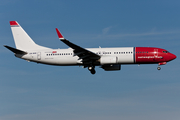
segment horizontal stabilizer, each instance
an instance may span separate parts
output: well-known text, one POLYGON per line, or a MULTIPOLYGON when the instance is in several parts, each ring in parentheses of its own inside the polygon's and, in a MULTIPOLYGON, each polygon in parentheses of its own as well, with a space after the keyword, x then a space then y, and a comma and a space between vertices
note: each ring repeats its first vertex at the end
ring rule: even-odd
POLYGON ((5 45, 3 46, 5 47, 14 53, 19 54, 26 54, 28 53, 21 50, 16 49, 5 45))

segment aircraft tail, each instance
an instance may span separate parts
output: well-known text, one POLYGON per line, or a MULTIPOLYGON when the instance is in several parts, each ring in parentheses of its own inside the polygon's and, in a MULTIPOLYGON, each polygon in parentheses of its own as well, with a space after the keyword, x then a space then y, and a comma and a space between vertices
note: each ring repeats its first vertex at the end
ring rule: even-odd
POLYGON ((29 36, 24 30, 18 23, 17 21, 10 21, 10 24, 14 40, 15 44, 17 49, 25 51, 32 50, 38 50, 49 49, 49 48, 37 45, 29 36))

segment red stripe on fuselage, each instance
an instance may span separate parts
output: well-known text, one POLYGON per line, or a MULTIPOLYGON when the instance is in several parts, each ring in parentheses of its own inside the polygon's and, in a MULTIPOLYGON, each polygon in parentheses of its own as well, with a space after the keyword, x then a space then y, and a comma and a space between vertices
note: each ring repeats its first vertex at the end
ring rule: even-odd
POLYGON ((172 60, 171 54, 172 55, 174 54, 168 53, 170 52, 166 53, 162 51, 167 51, 167 50, 159 48, 151 47, 136 47, 135 50, 135 63, 140 64, 156 63, 167 62, 171 60, 172 60))

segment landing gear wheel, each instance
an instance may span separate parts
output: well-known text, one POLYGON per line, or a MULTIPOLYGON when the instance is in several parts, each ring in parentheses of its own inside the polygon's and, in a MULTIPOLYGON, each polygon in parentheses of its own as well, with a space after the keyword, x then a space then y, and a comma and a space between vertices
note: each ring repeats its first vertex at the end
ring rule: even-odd
POLYGON ((158 70, 161 70, 161 67, 157 67, 158 70))
POLYGON ((96 72, 94 68, 96 67, 93 66, 89 66, 88 69, 91 73, 91 74, 95 74, 96 72))
POLYGON ((91 72, 91 74, 95 74, 97 72, 93 69, 89 72, 91 72))

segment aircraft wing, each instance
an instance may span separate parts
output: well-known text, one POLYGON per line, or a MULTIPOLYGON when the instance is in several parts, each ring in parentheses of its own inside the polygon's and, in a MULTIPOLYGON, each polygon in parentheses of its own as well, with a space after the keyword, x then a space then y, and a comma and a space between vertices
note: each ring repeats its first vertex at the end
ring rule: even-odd
POLYGON ((92 62, 97 60, 100 59, 100 56, 96 54, 95 53, 88 50, 77 45, 73 43, 72 43, 64 38, 57 28, 56 27, 56 31, 60 40, 73 49, 74 49, 75 56, 76 54, 79 58, 79 61, 81 58, 83 63, 88 62, 92 62))

